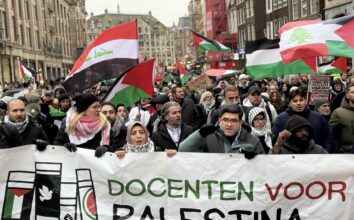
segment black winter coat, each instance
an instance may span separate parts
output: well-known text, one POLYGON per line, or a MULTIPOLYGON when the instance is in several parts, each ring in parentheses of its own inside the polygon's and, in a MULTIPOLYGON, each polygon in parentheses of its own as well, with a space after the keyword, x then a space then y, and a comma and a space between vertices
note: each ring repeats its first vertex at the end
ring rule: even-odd
MULTIPOLYGON (((156 131, 152 134, 151 139, 154 143, 157 150, 159 150, 163 151, 166 149, 173 149, 178 150, 178 146, 177 147, 167 130, 167 128, 166 123, 161 123, 156 131)), ((181 127, 181 131, 180 138, 178 144, 178 145, 185 139, 191 134, 193 133, 193 127, 189 126, 184 123, 182 123, 181 127)))

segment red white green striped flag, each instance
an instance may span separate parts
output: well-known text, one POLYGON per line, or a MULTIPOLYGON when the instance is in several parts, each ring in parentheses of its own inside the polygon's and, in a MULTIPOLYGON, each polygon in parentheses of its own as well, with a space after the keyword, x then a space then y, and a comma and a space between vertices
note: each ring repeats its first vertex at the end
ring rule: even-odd
POLYGON ((219 42, 218 41, 209 39, 203 36, 192 31, 193 38, 196 49, 203 52, 208 51, 223 52, 227 52, 231 53, 232 51, 232 50, 219 42))
POLYGON ((288 63, 304 57, 329 56, 333 56, 354 57, 354 15, 323 21, 317 20, 309 20, 293 22, 288 23, 281 27, 279 31, 280 41, 280 50, 283 62, 288 63))
POLYGON ((279 47, 278 40, 273 40, 261 39, 259 40, 246 42, 246 66, 247 74, 256 80, 260 79, 276 77, 284 75, 303 73, 312 74, 317 72, 317 58, 315 57, 305 58, 301 60, 297 60, 288 64, 284 64, 283 65, 279 47))
POLYGON ((116 105, 116 104, 121 103, 128 107, 133 105, 141 99, 146 98, 151 98, 154 93, 154 81, 156 74, 155 63, 155 59, 154 59, 141 63, 134 67, 124 74, 122 78, 116 80, 116 82, 111 88, 102 102, 110 102, 116 105))
POLYGON ((76 62, 73 68, 66 78, 64 85, 66 91, 70 94, 84 90, 104 80, 121 77, 120 76, 125 72, 134 66, 138 63, 138 47, 137 22, 135 21, 110 28, 101 33, 86 49, 76 62))
POLYGON ((188 74, 186 70, 184 68, 182 64, 178 59, 176 56, 176 60, 177 68, 179 73, 181 84, 182 86, 186 84, 188 81, 188 74))

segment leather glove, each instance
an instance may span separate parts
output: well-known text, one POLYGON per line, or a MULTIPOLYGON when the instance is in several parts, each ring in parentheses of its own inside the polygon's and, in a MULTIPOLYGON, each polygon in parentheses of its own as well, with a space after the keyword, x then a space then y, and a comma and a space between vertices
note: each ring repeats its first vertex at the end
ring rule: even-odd
POLYGON ((243 153, 246 159, 253 159, 257 154, 255 151, 255 149, 245 148, 243 148, 239 151, 242 153, 243 153))
POLYGON ((77 146, 75 144, 71 143, 68 143, 64 144, 64 146, 65 147, 71 152, 76 152, 77 150, 77 146))
POLYGON ((38 139, 37 139, 33 142, 36 144, 36 148, 38 151, 42 151, 46 150, 46 148, 48 144, 48 142, 44 140, 38 139))
POLYGON ((100 146, 96 148, 95 152, 95 156, 98 158, 99 158, 105 154, 108 150, 108 146, 100 146))
POLYGON ((202 126, 199 130, 200 135, 203 137, 205 137, 215 132, 219 127, 220 126, 216 126, 212 124, 206 124, 202 126))

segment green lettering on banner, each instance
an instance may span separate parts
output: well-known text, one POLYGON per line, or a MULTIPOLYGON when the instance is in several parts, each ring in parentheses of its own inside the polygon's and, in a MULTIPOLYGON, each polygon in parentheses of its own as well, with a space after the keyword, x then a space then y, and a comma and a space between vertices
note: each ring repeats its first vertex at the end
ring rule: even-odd
POLYGON ((117 196, 122 194, 124 187, 124 186, 121 182, 114 180, 108 180, 109 195, 113 196, 117 196), (115 189, 113 185, 115 185, 116 184, 120 186, 120 191, 116 192, 113 190, 115 189))
POLYGON ((187 194, 191 191, 194 195, 196 199, 200 199, 200 180, 196 180, 195 183, 195 188, 192 188, 192 187, 189 181, 187 180, 185 180, 185 193, 184 198, 188 198, 189 194, 187 194))
POLYGON ((253 201, 254 200, 253 195, 253 191, 254 181, 250 181, 250 187, 249 191, 246 191, 246 190, 242 182, 240 182, 242 181, 238 182, 238 200, 241 200, 241 196, 242 192, 247 196, 250 201, 253 201))
POLYGON ((180 180, 172 179, 168 179, 168 196, 172 198, 181 198, 184 196, 182 195, 173 195, 172 190, 182 191, 182 187, 176 187, 171 184, 176 183, 181 183, 184 181, 180 180))
POLYGON ((234 194, 237 192, 234 190, 228 190, 224 188, 224 186, 229 185, 234 185, 238 184, 236 182, 228 181, 221 181, 220 184, 220 199, 223 200, 236 200, 236 197, 227 197, 225 194, 231 193, 229 194, 234 194))
POLYGON ((158 194, 154 193, 154 192, 151 188, 153 183, 157 181, 159 181, 163 184, 167 183, 166 182, 163 178, 153 178, 148 184, 148 192, 152 195, 156 197, 161 197, 165 195, 166 194, 166 190, 164 190, 160 193, 162 194, 158 194))
POLYGON ((126 186, 126 192, 131 195, 134 196, 139 196, 145 193, 146 192, 146 188, 144 182, 138 179, 134 179, 130 181, 129 181, 126 186), (132 184, 135 184, 133 183, 137 183, 141 185, 141 192, 137 193, 133 193, 130 188, 132 184))
POLYGON ((208 180, 200 182, 203 184, 206 184, 208 188, 208 199, 212 199, 212 184, 218 184, 218 181, 214 180, 208 180))

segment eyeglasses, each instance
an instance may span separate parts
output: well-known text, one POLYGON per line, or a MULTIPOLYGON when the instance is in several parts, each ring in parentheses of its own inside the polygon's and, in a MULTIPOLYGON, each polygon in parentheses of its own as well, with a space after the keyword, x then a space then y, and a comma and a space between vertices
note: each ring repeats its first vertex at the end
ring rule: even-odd
POLYGON ((226 124, 230 123, 231 124, 235 124, 240 122, 240 120, 236 119, 222 118, 221 121, 226 124))

